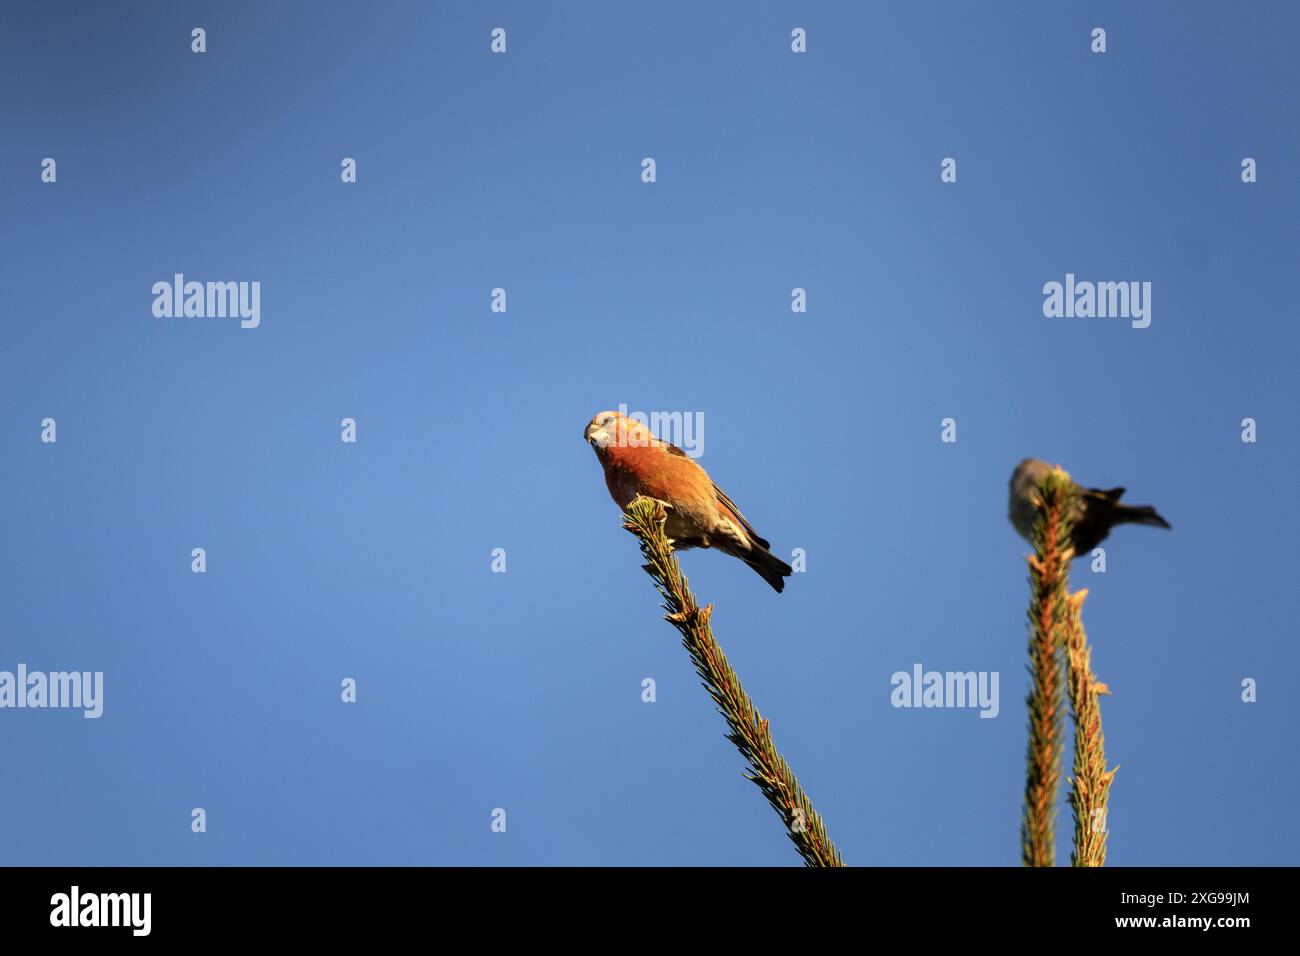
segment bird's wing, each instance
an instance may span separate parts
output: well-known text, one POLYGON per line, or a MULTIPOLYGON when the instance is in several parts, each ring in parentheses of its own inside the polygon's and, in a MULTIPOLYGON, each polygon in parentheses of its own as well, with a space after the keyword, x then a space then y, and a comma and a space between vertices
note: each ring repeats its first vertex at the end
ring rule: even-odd
MULTIPOLYGON (((770 542, 758 535, 735 503, 720 487, 710 481, 717 500, 740 525, 754 542, 764 549, 770 548, 770 542)), ((660 440, 666 452, 670 455, 693 461, 682 449, 668 442, 660 440)))
POLYGON ((1105 490, 1088 488, 1082 489, 1083 494, 1085 498, 1097 498, 1104 499, 1110 502, 1115 502, 1119 501, 1127 489, 1123 487, 1118 487, 1113 489, 1105 490))
POLYGON ((712 487, 720 504, 730 512, 744 529, 753 541, 766 550, 770 547, 770 543, 758 535, 754 529, 745 518, 738 507, 726 493, 713 482, 712 487))

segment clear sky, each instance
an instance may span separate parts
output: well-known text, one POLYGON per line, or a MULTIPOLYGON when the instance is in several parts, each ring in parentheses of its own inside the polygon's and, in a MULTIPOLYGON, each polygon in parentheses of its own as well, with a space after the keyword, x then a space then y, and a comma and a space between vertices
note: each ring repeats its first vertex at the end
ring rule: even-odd
MULTIPOLYGON (((594 412, 619 406, 703 416, 706 467, 783 557, 804 548, 808 565, 779 597, 739 561, 696 550, 683 563, 722 643, 849 864, 1018 864, 1025 740, 1027 548, 1006 522, 1006 480, 1022 456, 1059 461, 1079 479, 1157 505, 1175 529, 1120 528, 1109 541, 1106 574, 1075 564, 1097 673, 1115 692, 1102 703, 1109 759, 1121 765, 1110 804, 1111 864, 1296 864, 1297 470, 1296 410, 1300 8, 1291 3, 984 4, 84 3, 8 4, 0 24, 0 287, 5 305, 0 350, 0 669, 103 671, 105 713, 0 709, 0 864, 798 864, 779 822, 752 783, 669 625, 580 432, 594 412), (890 707, 891 674, 914 666, 1000 673, 1000 715, 890 707), (260 327, 225 319, 154 317, 152 286, 179 273, 200 281, 260 281, 260 327), (1081 280, 1151 282, 1151 324, 1043 316, 1045 282, 1081 280), (507 29, 507 53, 489 52, 491 28, 507 29), (792 28, 807 29, 807 54, 790 51, 792 28), (191 53, 192 28, 207 29, 207 53, 191 53), (340 182, 343 157, 357 160, 357 183, 340 182), (1258 182, 1242 183, 1242 158, 1257 160, 1258 182), (357 703, 339 700, 344 677, 357 680, 357 703), (957 182, 939 181, 943 158, 957 160, 957 182), (942 419, 957 420, 957 442, 940 442, 942 419), (491 312, 491 289, 507 290, 507 312, 491 312), (1242 679, 1258 681, 1258 702, 1242 703, 1242 679), (190 832, 193 808, 207 811, 207 833, 190 832), (1106 53, 1089 52, 1096 26, 1107 29, 1106 53)), ((1069 808, 1061 808, 1060 859, 1068 860, 1069 808)))

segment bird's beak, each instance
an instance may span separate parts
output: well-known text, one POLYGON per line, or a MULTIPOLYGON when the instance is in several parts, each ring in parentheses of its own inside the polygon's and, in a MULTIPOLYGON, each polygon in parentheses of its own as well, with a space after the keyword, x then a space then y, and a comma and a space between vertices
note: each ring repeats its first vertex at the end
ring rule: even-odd
POLYGON ((588 443, 597 449, 603 449, 609 444, 609 436, 605 429, 598 427, 594 423, 587 426, 584 432, 584 437, 588 443))

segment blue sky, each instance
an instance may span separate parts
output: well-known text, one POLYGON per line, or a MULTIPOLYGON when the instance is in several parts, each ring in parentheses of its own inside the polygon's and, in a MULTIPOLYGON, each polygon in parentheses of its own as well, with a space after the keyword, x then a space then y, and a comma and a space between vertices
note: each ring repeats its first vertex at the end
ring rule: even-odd
MULTIPOLYGON (((1006 479, 1031 454, 1161 509, 1175 529, 1122 528, 1110 538, 1105 575, 1074 567, 1100 679, 1109 759, 1121 765, 1111 797, 1111 864, 1296 864, 1296 469, 1295 302, 1300 94, 1295 5, 1123 4, 624 4, 54 3, 8 7, 0 34, 2 252, 0 669, 104 671, 104 715, 3 709, 2 864, 798 864, 779 823, 752 783, 658 604, 580 430, 597 410, 698 412, 706 423, 704 464, 781 555, 803 547, 808 566, 779 597, 738 561, 697 550, 683 564, 701 600, 715 602, 714 630, 849 864, 1016 865, 1024 768, 1026 547, 1006 522, 1006 479), (926 669, 1000 672, 1001 714, 891 708, 890 675, 920 662, 926 669), (261 324, 152 316, 150 286, 179 272, 193 279, 261 282, 261 324), (1042 286, 1065 277, 1152 282, 1152 323, 1044 318, 1042 286), (508 53, 489 54, 489 30, 507 29, 508 53), (957 183, 939 182, 942 158, 958 160, 957 183), (1240 181, 1242 157, 1258 160, 1258 183, 1240 181), (793 27, 807 28, 808 53, 790 52, 793 27), (358 182, 340 182, 342 157, 358 160, 358 182), (808 312, 791 313, 791 288, 807 289, 808 312), (1089 52, 1093 27, 1107 29, 1107 53, 1089 52), (342 678, 357 679, 357 703, 339 701, 342 678), (189 51, 193 27, 207 29, 207 53, 189 51), (1244 677, 1259 681, 1258 703, 1240 701, 1244 677), (42 158, 57 159, 57 183, 40 182, 42 158), (506 548, 508 572, 491 573, 491 549, 506 548), (494 287, 507 289, 508 312, 488 310, 494 287), (206 548, 208 572, 190 572, 192 548, 206 548), (939 442, 944 417, 957 419, 957 443, 939 442), (358 442, 340 442, 342 418, 357 420, 358 442), (57 419, 57 444, 40 442, 44 417, 57 419), (192 808, 207 810, 207 833, 190 832, 192 808), (1258 421, 1258 442, 1240 441, 1242 418, 1258 421), (642 158, 656 158, 657 182, 640 181, 642 158), (641 702, 642 678, 657 680, 657 702, 641 702)), ((1058 859, 1068 860, 1069 808, 1061 808, 1058 859)))

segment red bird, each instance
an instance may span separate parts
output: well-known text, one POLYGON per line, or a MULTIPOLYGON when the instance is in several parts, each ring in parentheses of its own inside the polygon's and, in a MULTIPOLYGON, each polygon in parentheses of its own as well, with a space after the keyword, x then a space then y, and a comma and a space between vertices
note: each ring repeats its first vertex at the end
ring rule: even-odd
POLYGON ((637 495, 655 499, 666 505, 665 532, 676 551, 695 547, 714 548, 744 561, 779 593, 785 588, 783 578, 792 574, 792 568, 769 551, 770 543, 759 536, 734 503, 685 452, 671 444, 654 438, 646 426, 615 411, 604 411, 593 417, 583 433, 604 469, 607 487, 615 503, 624 510, 637 495))

